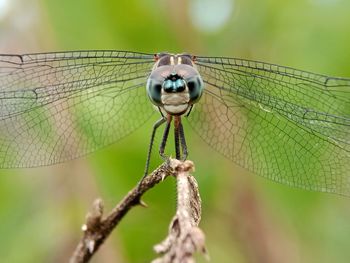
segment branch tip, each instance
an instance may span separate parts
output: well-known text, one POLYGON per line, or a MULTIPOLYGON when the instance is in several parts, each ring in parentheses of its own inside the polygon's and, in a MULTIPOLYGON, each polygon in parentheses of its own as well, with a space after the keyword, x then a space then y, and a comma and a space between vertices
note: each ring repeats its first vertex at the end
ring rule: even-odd
POLYGON ((83 224, 81 228, 82 231, 85 232, 89 229, 88 228, 86 224, 83 224))
POLYGON ((92 254, 94 252, 95 246, 95 241, 93 240, 87 240, 86 245, 87 248, 90 254, 92 254))
POLYGON ((170 159, 170 163, 169 165, 170 167, 175 173, 180 172, 186 172, 190 173, 194 172, 195 168, 194 169, 194 164, 192 161, 188 160, 182 161, 175 159, 170 159))
POLYGON ((102 199, 98 198, 93 203, 90 211, 87 213, 86 218, 86 224, 83 225, 82 228, 83 231, 93 230, 99 226, 103 215, 104 205, 102 199))
POLYGON ((139 200, 139 204, 141 207, 148 208, 148 206, 143 200, 139 200))

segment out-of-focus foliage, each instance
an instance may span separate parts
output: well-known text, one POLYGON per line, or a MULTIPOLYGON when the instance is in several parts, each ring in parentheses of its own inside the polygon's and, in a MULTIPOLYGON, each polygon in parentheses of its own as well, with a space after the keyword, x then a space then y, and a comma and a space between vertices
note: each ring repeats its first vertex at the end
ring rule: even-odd
MULTIPOLYGON (((345 0, 318 0, 258 1, 250 0, 190 1, 106 0, 102 1, 34 0, 0 1, 0 8, 7 1, 6 11, 0 11, 0 52, 20 53, 83 49, 114 49, 149 52, 169 51, 174 52, 188 52, 200 55, 232 56, 265 61, 331 75, 350 76, 350 25, 350 2, 345 0)), ((213 262, 347 262, 350 256, 350 212, 349 199, 333 195, 309 192, 289 188, 252 175, 224 159, 201 141, 197 135, 186 129, 191 158, 196 164, 196 173, 203 199, 203 216, 201 227, 206 232, 208 249, 213 262)), ((131 135, 115 144, 88 157, 63 164, 45 168, 0 171, 0 256, 2 262, 66 262, 81 234, 79 230, 89 206, 95 198, 102 196, 108 211, 142 176, 152 124, 156 117, 131 135)), ((169 223, 175 209, 175 187, 174 180, 169 179, 144 196, 149 209, 135 208, 123 221, 95 258, 94 262, 148 262, 155 256, 151 247, 165 237, 169 223)), ((154 150, 152 166, 159 164, 160 160, 154 150)), ((171 142, 166 150, 173 154, 171 142)))

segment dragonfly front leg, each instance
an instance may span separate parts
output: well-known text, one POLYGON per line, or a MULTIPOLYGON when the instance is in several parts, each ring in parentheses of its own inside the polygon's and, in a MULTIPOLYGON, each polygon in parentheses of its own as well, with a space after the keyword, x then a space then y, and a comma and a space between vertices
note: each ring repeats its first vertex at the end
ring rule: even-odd
POLYGON ((182 150, 183 154, 182 159, 183 161, 187 159, 188 153, 187 146, 185 138, 185 136, 182 123, 180 118, 179 129, 179 134, 181 145, 182 150))
POLYGON ((156 131, 162 124, 166 122, 167 118, 166 119, 163 115, 161 119, 160 119, 154 124, 152 132, 151 137, 150 143, 147 156, 145 169, 144 174, 140 182, 142 182, 144 178, 148 175, 148 171, 149 167, 151 154, 153 145, 156 132, 156 131))
POLYGON ((175 145, 176 159, 180 160, 181 156, 181 154, 179 142, 179 118, 180 117, 176 116, 174 122, 174 131, 175 145))
POLYGON ((164 159, 163 160, 167 159, 167 158, 164 153, 166 145, 166 144, 168 137, 171 123, 172 119, 172 117, 173 116, 169 115, 167 117, 167 123, 164 132, 162 140, 160 145, 159 152, 160 156, 164 159))
POLYGON ((181 160, 186 160, 188 154, 186 142, 185 138, 184 133, 183 127, 181 122, 181 118, 180 116, 176 116, 174 120, 174 127, 175 127, 174 131, 175 143, 176 159, 181 160), (180 146, 181 143, 181 148, 180 146), (181 153, 182 150, 182 155, 181 153))

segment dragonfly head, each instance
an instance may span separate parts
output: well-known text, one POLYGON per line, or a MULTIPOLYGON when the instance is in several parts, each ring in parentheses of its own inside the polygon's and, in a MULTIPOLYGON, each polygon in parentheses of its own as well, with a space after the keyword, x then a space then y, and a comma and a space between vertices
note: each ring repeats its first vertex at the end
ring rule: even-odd
POLYGON ((201 77, 189 55, 182 55, 160 54, 159 58, 155 64, 147 82, 147 92, 149 97, 153 104, 161 108, 171 115, 182 115, 195 103, 199 100, 202 94, 204 85, 201 77))

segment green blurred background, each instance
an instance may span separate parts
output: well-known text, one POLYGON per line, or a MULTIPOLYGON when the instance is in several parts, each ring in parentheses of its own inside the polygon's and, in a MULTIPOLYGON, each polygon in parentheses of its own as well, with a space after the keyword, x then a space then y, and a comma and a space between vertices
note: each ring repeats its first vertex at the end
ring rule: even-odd
MULTIPOLYGON (((0 0, 0 53, 21 53, 84 49, 116 49, 155 53, 161 51, 188 52, 200 55, 231 56, 265 61, 331 75, 350 76, 350 0, 271 0, 267 1, 239 0, 146 1, 142 0, 113 1, 63 0, 0 0)), ((207 236, 207 246, 212 262, 348 262, 350 257, 350 199, 334 195, 318 193, 289 188, 250 174, 225 159, 207 146, 192 131, 186 131, 190 150, 190 159, 196 163, 196 177, 199 183, 203 202, 203 212, 201 226, 207 236)), ((152 123, 154 119, 133 134, 111 146, 86 157, 59 165, 34 169, 0 170, 0 262, 67 262, 82 233, 80 229, 89 208, 95 198, 103 197, 107 211, 120 200, 142 175, 152 123)), ((144 199, 150 208, 136 208, 131 211, 97 254, 92 262, 148 262, 155 257, 151 247, 166 236, 169 222, 175 212, 175 183, 173 179, 168 179, 147 194, 144 199)), ((199 263, 205 260, 198 256, 199 263)))

